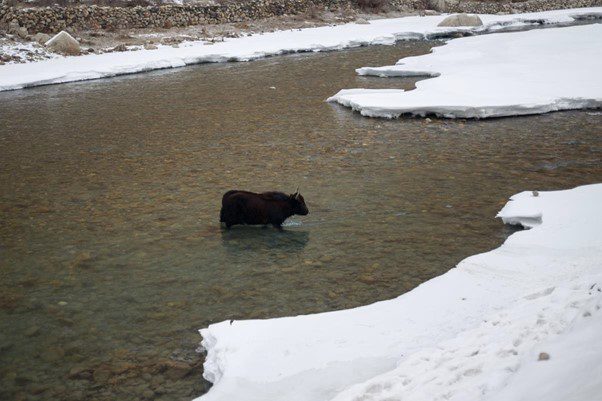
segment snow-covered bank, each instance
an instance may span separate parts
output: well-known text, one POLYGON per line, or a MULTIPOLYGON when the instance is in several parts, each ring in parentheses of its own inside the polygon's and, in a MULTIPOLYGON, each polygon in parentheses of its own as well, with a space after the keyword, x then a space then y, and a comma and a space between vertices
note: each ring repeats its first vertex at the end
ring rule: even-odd
POLYGON ((328 100, 360 111, 363 116, 393 118, 405 113, 422 116, 432 113, 442 117, 482 118, 543 113, 560 110, 602 107, 602 42, 602 24, 590 25, 510 33, 502 33, 456 39, 426 55, 399 60, 396 65, 383 67, 366 67, 356 70, 361 75, 372 75, 384 77, 398 77, 419 76, 436 77, 418 82, 413 91, 360 89, 342 90, 328 100))
POLYGON ((0 65, 0 90, 9 90, 41 85, 93 79, 165 68, 179 67, 191 64, 208 62, 247 61, 269 56, 294 52, 335 50, 372 44, 392 44, 399 40, 437 37, 443 34, 462 31, 479 32, 488 32, 511 26, 519 26, 544 23, 550 24, 567 23, 590 16, 602 16, 602 7, 507 15, 480 15, 485 26, 477 27, 440 28, 436 25, 444 19, 446 15, 375 20, 367 24, 353 24, 276 32, 226 40, 219 43, 189 42, 179 47, 163 46, 155 50, 141 50, 130 52, 98 54, 55 59, 26 64, 12 65, 0 65))
POLYGON ((222 322, 201 330, 203 345, 208 352, 205 364, 205 377, 214 383, 213 388, 198 400, 270 401, 382 400, 401 399, 424 400, 476 400, 537 399, 589 401, 602 390, 599 361, 602 349, 595 339, 602 320, 602 183, 563 191, 517 194, 497 215, 505 221, 533 226, 530 230, 514 233, 500 248, 467 258, 452 270, 395 299, 349 310, 279 319, 222 322), (539 360, 541 352, 548 354, 549 360, 539 360), (547 386, 532 386, 544 382, 547 386))

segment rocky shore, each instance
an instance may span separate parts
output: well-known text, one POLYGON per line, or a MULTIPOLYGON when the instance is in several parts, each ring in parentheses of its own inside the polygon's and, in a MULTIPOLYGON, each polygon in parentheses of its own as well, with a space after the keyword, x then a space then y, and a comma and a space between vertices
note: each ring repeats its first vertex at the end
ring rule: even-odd
POLYGON ((232 23, 260 20, 267 18, 325 11, 333 12, 343 9, 351 9, 370 12, 391 11, 415 12, 429 9, 441 12, 493 13, 505 12, 509 13, 542 11, 554 9, 586 7, 601 5, 602 0, 541 0, 515 1, 472 1, 450 0, 272 0, 247 0, 239 2, 231 2, 220 4, 208 4, 192 3, 180 5, 174 4, 155 6, 113 7, 90 5, 79 5, 67 7, 24 7, 10 6, 5 0, 0 7, 0 29, 8 30, 10 25, 24 28, 29 35, 40 33, 56 33, 66 29, 71 31, 90 30, 112 30, 146 28, 167 28, 200 25, 232 23))
MULTIPOLYGON (((357 3, 352 0, 249 0, 247 1, 208 5, 195 3, 179 5, 174 4, 155 6, 113 7, 90 5, 80 5, 69 7, 52 7, 22 8, 3 5, 0 9, 0 24, 7 26, 11 23, 24 27, 31 33, 56 33, 64 29, 79 30, 93 30, 104 29, 108 30, 142 28, 161 28, 184 27, 194 25, 221 24, 263 19, 271 17, 299 14, 315 9, 333 11, 343 8, 358 8, 357 3)), ((406 11, 423 9, 427 6, 425 0, 394 0, 386 3, 389 9, 406 11)))

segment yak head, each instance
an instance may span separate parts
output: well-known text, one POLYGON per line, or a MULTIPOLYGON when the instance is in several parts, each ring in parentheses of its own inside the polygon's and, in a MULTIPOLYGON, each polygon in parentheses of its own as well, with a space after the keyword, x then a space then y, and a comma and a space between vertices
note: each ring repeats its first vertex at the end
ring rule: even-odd
POLYGON ((297 215, 306 215, 310 212, 309 211, 305 203, 303 196, 299 193, 298 188, 297 191, 293 194, 289 195, 289 201, 293 209, 293 213, 297 215))

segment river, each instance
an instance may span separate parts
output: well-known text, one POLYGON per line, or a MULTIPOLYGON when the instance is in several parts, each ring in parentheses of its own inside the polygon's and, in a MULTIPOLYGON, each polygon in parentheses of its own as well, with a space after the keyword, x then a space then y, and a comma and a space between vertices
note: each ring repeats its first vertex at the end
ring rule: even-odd
POLYGON ((197 352, 200 328, 225 319, 266 318, 350 308, 397 296, 450 269, 463 258, 499 246, 511 231, 493 217, 510 195, 526 189, 553 190, 602 181, 602 113, 589 111, 563 112, 537 116, 476 121, 402 118, 394 121, 366 118, 323 100, 345 87, 413 87, 415 79, 382 79, 355 76, 354 69, 366 65, 389 65, 403 56, 424 54, 437 42, 402 42, 395 46, 377 46, 330 53, 283 56, 254 62, 195 66, 103 80, 0 93, 0 399, 108 400, 125 399, 188 400, 208 389, 201 377, 203 356, 197 352), (291 218, 283 233, 270 228, 244 227, 223 231, 218 224, 221 195, 230 189, 295 191, 298 186, 310 210, 309 216, 291 218))

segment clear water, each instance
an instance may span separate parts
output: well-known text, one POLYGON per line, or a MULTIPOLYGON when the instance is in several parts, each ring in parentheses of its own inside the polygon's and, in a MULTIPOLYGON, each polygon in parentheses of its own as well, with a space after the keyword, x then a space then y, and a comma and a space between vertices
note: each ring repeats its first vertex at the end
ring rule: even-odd
POLYGON ((344 87, 413 87, 415 80, 357 77, 353 68, 394 63, 399 57, 426 53, 435 42, 405 42, 396 46, 363 48, 343 52, 281 57, 250 63, 211 65, 0 94, 0 399, 114 400, 121 399, 187 400, 207 390, 202 378, 202 355, 195 352, 200 340, 197 329, 225 319, 264 318, 349 308, 396 296, 449 269, 463 258, 498 246, 510 232, 494 216, 510 195, 526 189, 549 190, 602 181, 602 115, 584 111, 482 121, 403 119, 391 121, 365 118, 323 100, 344 87), (285 231, 240 226, 226 233, 218 225, 221 194, 230 189, 294 191, 299 185, 311 215, 292 218, 285 231))

